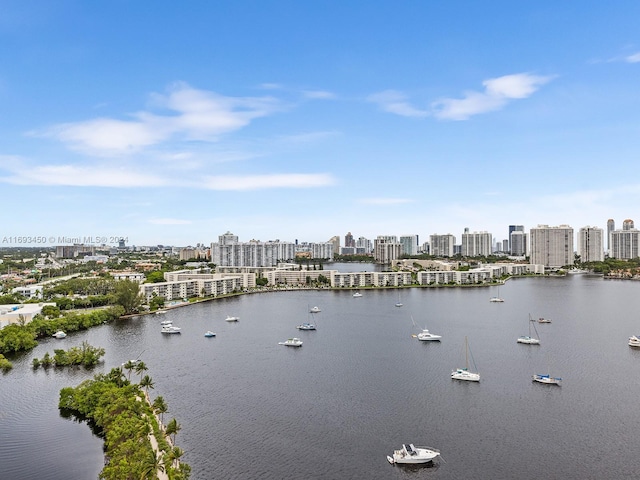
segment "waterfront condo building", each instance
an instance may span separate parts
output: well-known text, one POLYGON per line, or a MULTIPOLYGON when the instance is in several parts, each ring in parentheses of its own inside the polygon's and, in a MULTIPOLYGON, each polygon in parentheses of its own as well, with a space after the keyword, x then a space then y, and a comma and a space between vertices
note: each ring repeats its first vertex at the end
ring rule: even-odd
POLYGON ((559 268, 574 263, 574 250, 573 239, 574 235, 573 228, 567 225, 563 225, 550 227, 547 225, 540 225, 530 229, 531 257, 530 263, 535 264, 540 264, 550 268, 559 268))
POLYGON ((586 226, 579 229, 577 241, 577 252, 580 256, 582 262, 587 262, 604 261, 603 232, 602 228, 586 226))
POLYGON ((403 247, 403 254, 408 255, 417 255, 419 246, 419 237, 416 233, 411 235, 400 236, 400 242, 403 247))
POLYGON ((399 259, 403 252, 403 245, 397 241, 397 237, 393 236, 378 236, 374 241, 374 260, 379 263, 388 264, 392 263, 394 260, 399 259))
POLYGON ((524 257, 528 255, 528 234, 523 231, 517 230, 511 232, 509 241, 510 247, 510 252, 511 256, 524 257))
POLYGON ((454 253, 455 236, 450 234, 440 235, 434 234, 430 236, 430 254, 437 257, 452 257, 454 253))

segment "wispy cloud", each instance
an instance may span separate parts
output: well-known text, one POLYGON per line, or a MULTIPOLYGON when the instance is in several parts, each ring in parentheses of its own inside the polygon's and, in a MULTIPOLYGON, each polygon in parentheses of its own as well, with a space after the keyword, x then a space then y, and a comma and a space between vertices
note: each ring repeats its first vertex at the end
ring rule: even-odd
POLYGON ((184 219, 164 218, 158 218, 154 219, 148 219, 148 223, 152 224, 161 225, 183 225, 192 224, 192 221, 184 219))
POLYGON ((627 63, 639 63, 640 61, 640 52, 638 52, 631 55, 626 56, 624 59, 627 63))
POLYGON ((437 118, 449 120, 465 120, 475 115, 497 110, 503 107, 512 100, 527 98, 552 79, 552 76, 539 76, 526 73, 519 73, 490 79, 483 81, 484 92, 469 91, 465 93, 463 98, 459 99, 447 98, 441 99, 433 103, 434 114, 437 118))
POLYGON ((391 205, 390 206, 402 204, 411 203, 414 201, 412 199, 402 198, 384 198, 365 198, 358 200, 358 203, 369 205, 376 205, 380 206, 391 205))
POLYGON ((305 98, 312 99, 333 99, 337 97, 334 93, 326 91, 321 91, 317 90, 315 91, 303 91, 303 94, 305 98))
POLYGON ((110 155, 128 153, 175 138, 182 140, 215 141, 222 135, 245 127, 254 119, 272 114, 282 106, 274 97, 230 97, 219 95, 214 92, 195 89, 182 82, 173 85, 166 94, 155 94, 151 95, 152 105, 160 112, 140 111, 130 115, 128 119, 98 118, 80 122, 59 124, 47 129, 43 135, 55 138, 65 143, 72 149, 96 155, 110 155))
POLYGON ((409 103, 406 95, 401 92, 394 90, 387 90, 367 96, 367 101, 377 104, 381 110, 403 116, 412 117, 424 117, 429 115, 429 111, 416 108, 409 103))
POLYGON ((300 188, 323 187, 335 185, 336 181, 330 174, 265 174, 263 175, 249 175, 245 176, 237 175, 212 176, 204 178, 202 184, 203 188, 207 188, 212 190, 241 191, 277 188, 300 188))

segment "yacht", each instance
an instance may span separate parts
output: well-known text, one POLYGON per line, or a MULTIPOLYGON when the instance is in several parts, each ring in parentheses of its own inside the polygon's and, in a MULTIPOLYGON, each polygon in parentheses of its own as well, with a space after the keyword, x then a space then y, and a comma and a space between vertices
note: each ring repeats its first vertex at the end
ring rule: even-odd
POLYGON ((538 319, 538 323, 551 323, 552 321, 552 320, 548 318, 541 317, 538 319))
POLYGON ((387 460, 392 464, 422 464, 431 462, 441 454, 437 451, 428 447, 417 447, 412 444, 403 444, 401 449, 395 450, 392 456, 387 456, 387 460))
POLYGON ((62 339, 66 337, 68 335, 63 331, 58 331, 52 335, 54 338, 58 339, 62 339))
POLYGON ((558 377, 553 377, 548 374, 535 374, 532 376, 532 380, 539 383, 547 384, 552 385, 556 385, 560 386, 560 383, 562 379, 558 377))
POLYGON ((216 335, 215 333, 211 331, 206 331, 208 332, 205 332, 204 336, 207 337, 215 337, 216 335))
POLYGON ((469 371, 469 350, 467 337, 465 337, 465 368, 458 368, 451 373, 451 378, 457 380, 479 382, 480 380, 480 374, 469 371))
POLYGON ((302 324, 297 326, 296 328, 300 330, 316 330, 316 328, 315 324, 306 322, 302 324))
POLYGON ((178 327, 171 325, 164 325, 161 330, 161 333, 168 334, 179 334, 181 329, 178 327))
POLYGON ((317 313, 321 312, 321 309, 317 306, 315 306, 310 309, 310 313, 317 313))
POLYGON ((503 303, 504 301, 505 300, 499 297, 491 297, 489 301, 489 302, 496 303, 503 303))
POLYGON ((422 332, 417 335, 417 338, 422 341, 439 341, 441 340, 441 336, 430 333, 428 329, 423 329, 422 332))
POLYGON ((353 295, 353 297, 362 297, 362 294, 358 292, 355 292, 353 295))
POLYGON ((225 321, 230 322, 235 322, 239 321, 239 317, 235 316, 227 316, 225 320, 225 321))
POLYGON ((303 343, 299 338, 290 338, 283 342, 279 342, 280 346, 281 345, 296 347, 301 347, 303 343))
POLYGON ((632 347, 640 347, 640 335, 635 335, 630 337, 629 336, 629 340, 628 345, 632 347))
POLYGON ((172 325, 172 321, 170 320, 164 320, 159 323, 163 326, 169 325, 172 325))

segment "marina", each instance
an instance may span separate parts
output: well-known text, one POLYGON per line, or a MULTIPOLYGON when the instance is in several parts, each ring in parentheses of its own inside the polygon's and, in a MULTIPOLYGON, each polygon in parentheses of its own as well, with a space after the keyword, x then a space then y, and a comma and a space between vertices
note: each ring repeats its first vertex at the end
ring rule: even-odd
POLYGON ((486 288, 403 289, 403 309, 394 308, 398 293, 393 290, 365 290, 362 299, 354 303, 351 291, 292 291, 239 296, 167 311, 163 317, 181 326, 181 335, 160 335, 157 317, 149 316, 119 321, 67 336, 68 347, 85 341, 106 349, 104 363, 91 370, 31 369, 30 361, 59 346, 56 338, 43 339, 33 351, 11 359, 15 368, 3 377, 0 392, 0 463, 7 478, 38 479, 96 478, 103 462, 102 441, 84 424, 60 417, 57 407, 59 390, 141 355, 154 382, 151 398, 162 395, 172 409, 164 417, 177 417, 182 427, 176 442, 185 450, 184 460, 193 467, 192 478, 263 479, 281 480, 337 478, 399 479, 418 478, 458 479, 462 478, 539 479, 634 478, 640 463, 636 456, 640 446, 635 422, 640 385, 628 381, 627 373, 640 366, 640 349, 628 347, 629 336, 638 331, 639 282, 610 282, 596 276, 572 275, 564 277, 511 279, 500 290, 510 301, 497 308, 487 301, 486 288), (445 458, 423 472, 389 465, 386 456, 408 441, 436 447, 445 458), (284 348, 277 343, 296 334, 300 313, 309 305, 322 305, 322 329, 304 335, 304 348, 284 348), (544 345, 527 349, 514 341, 526 326, 528 313, 542 311, 562 320, 545 325, 544 345), (482 372, 482 383, 451 381, 451 368, 463 365, 465 335, 482 372), (411 316, 443 336, 440 342, 416 342, 411 316), (562 377, 562 387, 542 385, 531 376, 547 373, 551 357, 554 378, 562 377), (249 465, 235 446, 241 443, 256 454, 249 465), (201 336, 206 330, 216 330, 215 348, 201 336), (244 318, 240 323, 224 322, 229 310, 244 318), (607 318, 606 336, 601 327, 607 318))

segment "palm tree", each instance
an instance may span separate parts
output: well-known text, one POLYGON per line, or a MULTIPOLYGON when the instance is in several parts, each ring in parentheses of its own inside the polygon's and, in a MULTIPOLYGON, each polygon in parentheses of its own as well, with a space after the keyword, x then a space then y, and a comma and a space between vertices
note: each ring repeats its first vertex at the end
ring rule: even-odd
POLYGON ((134 370, 136 367, 137 366, 135 361, 131 360, 130 360, 123 364, 123 368, 127 370, 128 372, 128 380, 130 380, 130 376, 133 369, 134 370))
POLYGON ((146 370, 147 372, 148 368, 144 362, 140 361, 139 360, 136 364, 134 369, 136 373, 140 375, 142 379, 142 375, 146 370))
POLYGON ((157 472, 165 472, 165 467, 161 457, 157 455, 153 449, 149 449, 142 466, 143 467, 141 476, 139 480, 157 479, 158 477, 157 472))
POLYGON ((153 408, 156 414, 160 414, 160 418, 162 425, 163 423, 163 414, 167 412, 168 410, 168 406, 163 397, 162 396, 158 396, 154 401, 152 405, 153 408))
POLYGON ((173 435, 173 437, 172 441, 175 445, 175 440, 177 433, 181 430, 181 426, 174 417, 167 425, 167 426, 165 431, 167 435, 173 435))
POLYGON ((139 384, 141 388, 142 387, 145 388, 146 393, 148 398, 148 391, 151 387, 152 390, 154 388, 154 384, 151 377, 149 375, 145 375, 141 380, 139 384))
POLYGON ((165 466, 171 466, 175 468, 179 465, 179 460, 184 453, 184 452, 180 447, 174 446, 164 455, 165 461, 165 466))

